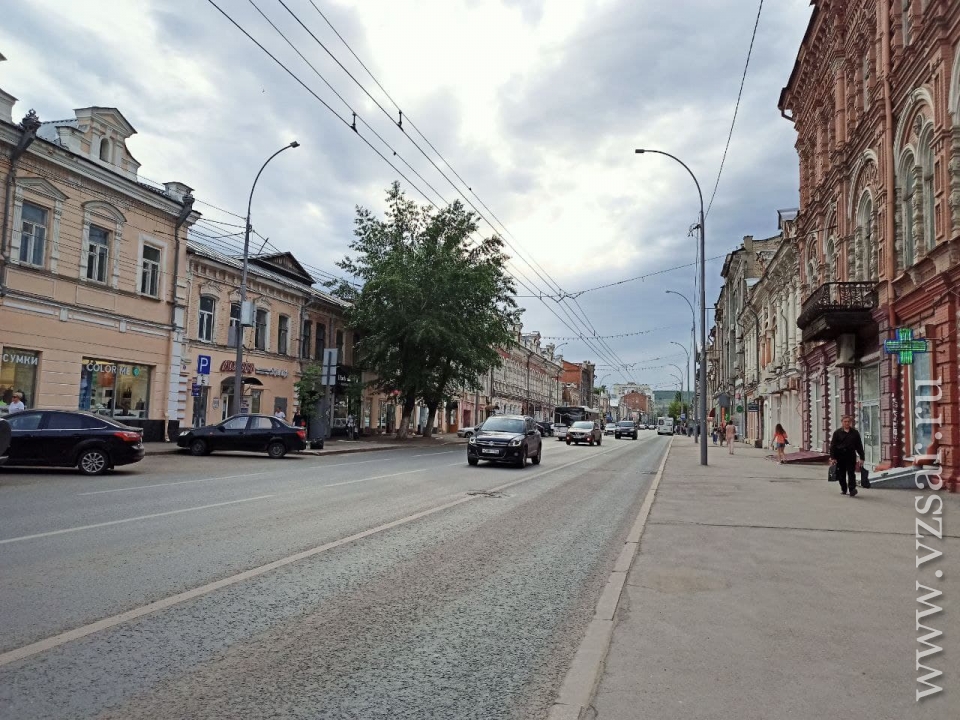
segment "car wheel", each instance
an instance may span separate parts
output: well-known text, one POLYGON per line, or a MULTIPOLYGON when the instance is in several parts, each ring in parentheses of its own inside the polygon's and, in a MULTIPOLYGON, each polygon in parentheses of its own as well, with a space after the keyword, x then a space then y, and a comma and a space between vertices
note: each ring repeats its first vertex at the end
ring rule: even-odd
POLYGON ((280 441, 272 441, 267 448, 267 454, 274 459, 280 459, 287 453, 287 449, 284 443, 280 441))
POLYGON ((109 466, 109 459, 105 451, 94 448, 82 452, 79 456, 77 466, 80 472, 85 475, 98 475, 106 472, 109 466))
POLYGON ((539 465, 541 461, 542 455, 542 443, 537 454, 531 460, 534 465, 539 465))
POLYGON ((517 462, 517 468, 523 468, 526 466, 527 456, 527 447, 522 447, 520 452, 520 456, 517 462))
POLYGON ((194 439, 190 445, 190 451, 193 456, 203 456, 208 454, 209 452, 206 441, 200 439, 194 439))
POLYGON ((477 466, 479 461, 477 458, 472 457, 468 457, 468 464, 471 466, 477 466))
POLYGON ((637 440, 638 439, 638 435, 636 434, 634 434, 632 438, 633 440, 637 440))
POLYGON ((620 435, 619 434, 615 434, 615 439, 620 439, 620 435))
POLYGON ((571 441, 570 440, 566 440, 566 443, 568 446, 571 445, 571 441))

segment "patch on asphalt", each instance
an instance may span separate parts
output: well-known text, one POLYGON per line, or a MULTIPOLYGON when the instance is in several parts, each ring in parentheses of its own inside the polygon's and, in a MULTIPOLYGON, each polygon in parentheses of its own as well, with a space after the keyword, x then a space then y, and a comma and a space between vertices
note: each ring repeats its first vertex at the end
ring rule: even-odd
POLYGON ((503 498, 508 497, 506 494, 498 491, 487 491, 479 490, 477 491, 468 491, 466 494, 470 496, 483 496, 493 498, 503 498))

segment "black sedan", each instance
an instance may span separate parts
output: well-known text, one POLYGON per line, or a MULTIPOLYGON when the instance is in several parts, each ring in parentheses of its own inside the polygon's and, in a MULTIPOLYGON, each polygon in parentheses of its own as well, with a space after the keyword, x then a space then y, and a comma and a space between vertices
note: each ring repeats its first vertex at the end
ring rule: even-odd
POLYGON ((28 410, 6 416, 11 434, 5 467, 36 466, 77 467, 82 474, 96 475, 118 466, 139 462, 144 456, 142 430, 124 425, 110 418, 82 412, 46 410, 28 410))
POLYGON ((467 459, 469 464, 475 466, 482 460, 498 463, 509 463, 521 468, 525 466, 528 458, 535 464, 540 464, 542 453, 542 439, 533 418, 521 416, 495 416, 486 420, 476 435, 469 439, 467 459))
POLYGON ((622 437, 630 437, 635 441, 638 437, 638 432, 637 427, 633 421, 621 421, 617 423, 615 430, 615 439, 619 439, 622 437))
POLYGON ((287 452, 304 450, 306 446, 306 433, 304 429, 287 424, 272 416, 251 414, 232 416, 219 424, 184 430, 180 434, 177 440, 178 447, 189 449, 192 455, 199 456, 206 455, 214 451, 230 450, 237 451, 265 452, 272 458, 282 458, 287 452))

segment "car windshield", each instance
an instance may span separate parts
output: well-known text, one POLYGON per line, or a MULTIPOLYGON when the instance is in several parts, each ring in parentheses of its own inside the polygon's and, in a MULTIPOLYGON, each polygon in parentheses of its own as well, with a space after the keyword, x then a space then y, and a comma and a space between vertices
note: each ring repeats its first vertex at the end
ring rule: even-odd
POLYGON ((494 432, 499 432, 522 433, 524 430, 525 424, 522 419, 512 418, 495 418, 497 417, 486 420, 481 428, 485 431, 494 432))
POLYGON ((626 427, 629 428, 634 426, 634 422, 629 421, 618 422, 618 426, 622 427, 626 427))
POLYGON ((573 427, 579 429, 592 429, 594 426, 593 422, 587 421, 574 422, 573 427))

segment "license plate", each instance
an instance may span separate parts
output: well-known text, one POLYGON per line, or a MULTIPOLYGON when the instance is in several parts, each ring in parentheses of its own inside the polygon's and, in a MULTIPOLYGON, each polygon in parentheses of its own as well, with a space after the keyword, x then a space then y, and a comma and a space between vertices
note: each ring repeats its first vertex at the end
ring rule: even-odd
POLYGON ((497 449, 484 449, 482 450, 483 454, 498 454, 501 452, 497 449))

